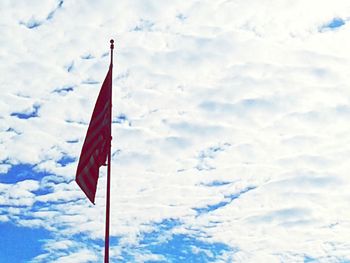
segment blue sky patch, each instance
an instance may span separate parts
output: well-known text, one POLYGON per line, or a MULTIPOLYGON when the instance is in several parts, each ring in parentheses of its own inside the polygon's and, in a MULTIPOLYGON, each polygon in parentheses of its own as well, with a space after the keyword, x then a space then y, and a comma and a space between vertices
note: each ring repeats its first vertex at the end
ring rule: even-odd
POLYGON ((5 183, 12 184, 20 181, 27 180, 36 180, 38 181, 42 179, 46 174, 47 173, 33 171, 35 170, 34 169, 35 165, 29 164, 16 164, 18 165, 13 165, 10 169, 6 174, 0 174, 0 183, 5 183))
POLYGON ((205 184, 205 186, 214 187, 222 186, 230 184, 232 182, 225 181, 221 181, 215 180, 207 184, 205 184))
POLYGON ((127 120, 127 116, 124 114, 122 113, 118 115, 117 118, 116 123, 121 123, 126 121, 127 120))
MULTIPOLYGON (((87 235, 83 233, 74 234, 74 235, 69 237, 74 241, 79 242, 83 244, 86 244, 101 247, 102 250, 104 248, 105 240, 103 239, 92 239, 87 235)), ((119 244, 120 237, 110 236, 109 242, 111 247, 119 244)))
POLYGON ((69 156, 66 155, 64 156, 59 160, 56 162, 58 163, 63 167, 67 166, 68 164, 73 163, 76 161, 76 158, 69 156))
POLYGON ((231 250, 229 247, 224 244, 218 243, 209 243, 199 240, 194 236, 182 234, 177 234, 171 235, 172 229, 180 224, 180 222, 176 220, 164 220, 160 225, 158 229, 145 235, 143 241, 145 246, 151 253, 163 255, 167 260, 167 262, 208 262, 213 261, 224 252, 231 250), (169 235, 169 239, 160 243, 159 238, 165 236, 169 235))
POLYGON ((203 213, 208 213, 212 211, 216 210, 227 205, 233 201, 234 200, 240 197, 241 195, 246 193, 256 188, 257 187, 247 187, 247 188, 237 193, 231 195, 225 196, 225 200, 218 203, 201 208, 194 208, 194 209, 199 215, 203 213))
MULTIPOLYGON (((216 260, 226 252, 231 252, 234 250, 225 244, 216 242, 206 242, 195 237, 195 236, 183 234, 172 234, 172 230, 177 226, 181 225, 180 221, 173 219, 166 219, 159 223, 154 225, 157 229, 149 233, 145 233, 137 249, 139 253, 145 255, 149 254, 158 255, 164 259, 149 261, 146 262, 212 262, 216 260)), ((131 248, 129 254, 127 250, 122 253, 123 258, 122 262, 127 262, 136 261, 132 253, 133 249, 131 248)))
POLYGON ((48 20, 53 19, 53 18, 55 14, 62 6, 64 2, 63 0, 60 0, 58 3, 57 7, 52 11, 49 13, 46 19, 48 20))
POLYGON ((164 243, 158 243, 150 244, 146 247, 153 253, 162 255, 168 260, 165 262, 212 262, 216 260, 218 256, 222 255, 225 252, 230 250, 230 248, 224 244, 220 243, 207 243, 199 240, 189 235, 180 234, 176 234, 171 237, 171 239, 164 243))
POLYGON ((129 126, 131 126, 130 122, 127 116, 123 113, 119 114, 115 119, 114 117, 113 123, 116 123, 121 124, 127 122, 129 122, 129 126))
MULTIPOLYGON (((29 180, 33 180, 41 182, 44 179, 52 177, 52 175, 47 173, 48 172, 35 171, 35 165, 29 164, 19 164, 15 165, 12 165, 10 169, 6 173, 0 174, 0 183, 7 184, 15 184, 21 181, 29 180)), ((45 187, 41 187, 37 190, 32 192, 37 195, 42 195, 47 194, 52 192, 53 191, 49 188, 45 187)), ((54 177, 56 182, 58 177, 54 177)), ((34 206, 36 205, 35 203, 34 206)))
POLYGON ((311 257, 307 256, 305 256, 304 259, 304 263, 314 263, 319 262, 317 260, 311 257))
POLYGON ((199 214, 207 213, 213 211, 217 210, 218 209, 221 207, 223 207, 230 203, 230 201, 228 200, 224 200, 226 201, 222 201, 213 205, 211 205, 201 208, 195 208, 194 210, 199 214))
POLYGON ((35 117, 38 117, 38 110, 40 109, 40 105, 36 104, 34 104, 33 107, 32 111, 26 112, 15 112, 11 113, 11 116, 14 116, 20 119, 27 119, 35 117))
POLYGON ((33 17, 27 22, 21 22, 19 23, 25 26, 29 29, 34 29, 42 25, 43 22, 35 19, 33 17))
POLYGON ((332 21, 322 27, 322 29, 335 29, 340 27, 344 25, 345 25, 345 21, 343 19, 339 18, 334 18, 332 21))
POLYGON ((65 87, 55 89, 53 92, 56 93, 63 95, 67 94, 69 92, 73 91, 73 87, 69 86, 65 86, 65 87))
POLYGON ((12 262, 23 263, 28 262, 34 257, 43 252, 42 245, 46 240, 50 238, 50 234, 47 230, 40 228, 36 228, 32 229, 30 228, 18 227, 10 223, 0 223, 0 262, 12 262))

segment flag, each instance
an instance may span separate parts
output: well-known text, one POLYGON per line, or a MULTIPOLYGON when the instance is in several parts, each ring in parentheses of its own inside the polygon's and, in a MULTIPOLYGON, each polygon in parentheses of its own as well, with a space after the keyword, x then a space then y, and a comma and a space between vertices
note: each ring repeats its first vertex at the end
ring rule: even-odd
POLYGON ((105 165, 107 157, 110 152, 111 140, 111 118, 112 74, 112 65, 110 67, 103 83, 95 105, 80 156, 76 174, 76 182, 84 192, 90 201, 94 203, 99 173, 99 168, 103 165, 105 165))

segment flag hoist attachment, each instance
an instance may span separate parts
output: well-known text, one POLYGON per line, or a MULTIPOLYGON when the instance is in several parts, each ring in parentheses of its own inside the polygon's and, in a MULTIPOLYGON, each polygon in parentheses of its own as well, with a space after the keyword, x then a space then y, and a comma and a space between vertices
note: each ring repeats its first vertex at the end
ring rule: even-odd
POLYGON ((99 173, 99 168, 107 163, 107 178, 106 201, 106 213, 105 236, 105 263, 109 263, 109 246, 110 206, 111 154, 111 144, 112 136, 111 132, 112 122, 112 79, 113 57, 114 42, 113 38, 110 42, 111 59, 109 69, 106 76, 99 93, 92 115, 82 149, 78 164, 75 180, 90 201, 95 205, 95 198, 99 173))

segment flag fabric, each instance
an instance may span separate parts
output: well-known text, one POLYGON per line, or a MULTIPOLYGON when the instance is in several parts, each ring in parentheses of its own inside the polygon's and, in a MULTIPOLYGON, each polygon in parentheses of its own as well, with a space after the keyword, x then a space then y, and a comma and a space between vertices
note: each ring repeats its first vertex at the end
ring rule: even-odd
POLYGON ((84 192, 90 201, 94 204, 98 178, 99 176, 99 168, 103 165, 105 165, 107 157, 110 152, 111 140, 111 118, 112 74, 112 65, 110 67, 103 83, 95 105, 87 132, 82 149, 76 173, 76 182, 84 192))

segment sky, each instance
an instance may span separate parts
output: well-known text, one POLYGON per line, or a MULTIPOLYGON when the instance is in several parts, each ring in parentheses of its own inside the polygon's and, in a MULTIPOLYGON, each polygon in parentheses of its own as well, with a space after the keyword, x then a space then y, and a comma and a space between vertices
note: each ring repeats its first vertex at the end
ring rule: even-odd
POLYGON ((115 39, 113 78, 113 122, 111 202, 111 262, 350 262, 350 42, 350 2, 346 0, 321 1, 311 0, 215 0, 138 0, 100 1, 86 0, 0 1, 0 263, 15 262, 41 263, 46 262, 103 262, 106 171, 101 167, 95 205, 91 204, 74 181, 78 159, 97 95, 109 67, 109 39, 115 39))

